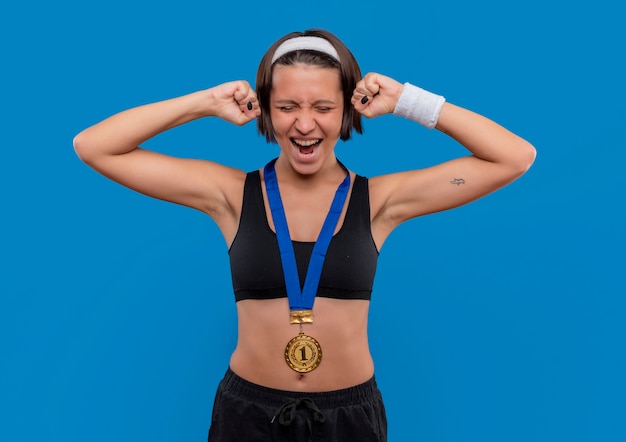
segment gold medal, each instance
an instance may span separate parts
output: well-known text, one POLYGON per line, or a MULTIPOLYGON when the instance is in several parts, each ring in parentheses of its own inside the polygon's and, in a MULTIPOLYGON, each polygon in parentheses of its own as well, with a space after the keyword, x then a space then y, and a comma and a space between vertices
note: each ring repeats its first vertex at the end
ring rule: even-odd
POLYGON ((322 357, 322 350, 320 344, 316 339, 301 332, 299 335, 290 340, 285 349, 285 359, 290 368, 299 373, 306 373, 312 371, 320 364, 322 357))
POLYGON ((313 324, 313 310, 290 310, 290 324, 300 324, 300 334, 289 341, 285 349, 285 359, 290 368, 299 373, 306 373, 315 369, 321 361, 322 355, 321 347, 318 341, 314 338, 303 333, 303 324, 313 324))

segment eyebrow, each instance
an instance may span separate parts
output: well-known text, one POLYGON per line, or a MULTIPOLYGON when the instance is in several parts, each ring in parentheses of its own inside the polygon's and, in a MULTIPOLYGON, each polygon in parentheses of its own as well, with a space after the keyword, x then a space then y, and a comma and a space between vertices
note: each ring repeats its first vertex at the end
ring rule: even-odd
MULTIPOLYGON (((300 103, 296 101, 291 99, 278 99, 273 101, 274 104, 298 104, 300 103)), ((338 104, 333 100, 327 99, 319 99, 321 100, 317 100, 312 103, 314 105, 327 104, 334 105, 338 104)))

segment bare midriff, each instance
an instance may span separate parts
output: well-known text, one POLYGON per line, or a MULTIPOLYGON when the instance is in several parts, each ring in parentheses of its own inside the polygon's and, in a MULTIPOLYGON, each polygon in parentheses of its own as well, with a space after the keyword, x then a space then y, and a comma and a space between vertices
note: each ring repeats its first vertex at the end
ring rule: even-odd
POLYGON ((242 300, 237 303, 238 319, 238 337, 237 346, 231 357, 230 367, 239 376, 256 384, 276 389, 291 391, 318 392, 336 390, 351 387, 367 381, 374 375, 374 367, 368 344, 367 327, 369 300, 344 300, 319 297, 315 300, 313 324, 303 324, 303 332, 317 339, 322 349, 322 360, 318 367, 307 373, 299 373, 291 369, 286 362, 284 354, 287 343, 300 332, 300 326, 289 324, 289 306, 286 298, 263 300, 242 300))

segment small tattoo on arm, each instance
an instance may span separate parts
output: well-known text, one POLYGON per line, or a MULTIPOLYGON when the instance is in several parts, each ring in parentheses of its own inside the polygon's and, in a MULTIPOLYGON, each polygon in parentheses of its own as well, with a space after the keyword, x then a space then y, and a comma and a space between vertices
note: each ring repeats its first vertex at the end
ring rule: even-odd
POLYGON ((455 178, 449 183, 454 184, 458 186, 462 184, 465 184, 465 180, 461 178, 455 178))

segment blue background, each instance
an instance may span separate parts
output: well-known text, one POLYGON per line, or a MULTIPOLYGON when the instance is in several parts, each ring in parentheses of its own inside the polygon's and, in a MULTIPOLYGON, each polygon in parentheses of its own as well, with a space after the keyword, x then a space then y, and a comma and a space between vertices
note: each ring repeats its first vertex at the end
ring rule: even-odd
MULTIPOLYGON (((179 95, 235 79, 254 80, 257 65, 267 46, 287 32, 318 26, 333 31, 351 47, 364 72, 377 71, 445 95, 448 100, 485 114, 531 141, 539 149, 536 164, 521 180, 471 205, 409 222, 395 231, 382 250, 372 306, 370 332, 378 379, 386 401, 392 441, 626 441, 624 226, 624 77, 624 16, 616 1, 404 1, 228 2, 111 0, 107 2, 40 1, 4 4, 0 9, 2 222, 0 250, 0 438, 4 441, 198 441, 206 439, 214 392, 235 342, 235 313, 225 244, 213 222, 199 212, 143 197, 97 175, 76 158, 70 141, 81 129, 126 108, 179 95)), ((426 130, 406 120, 387 116, 365 122, 366 134, 336 148, 339 156, 349 167, 366 176, 430 165, 465 153, 439 132, 426 130)), ((209 118, 177 128, 152 140, 145 146, 174 155, 207 158, 249 171, 277 154, 277 147, 265 144, 252 124, 241 128, 209 118)))

